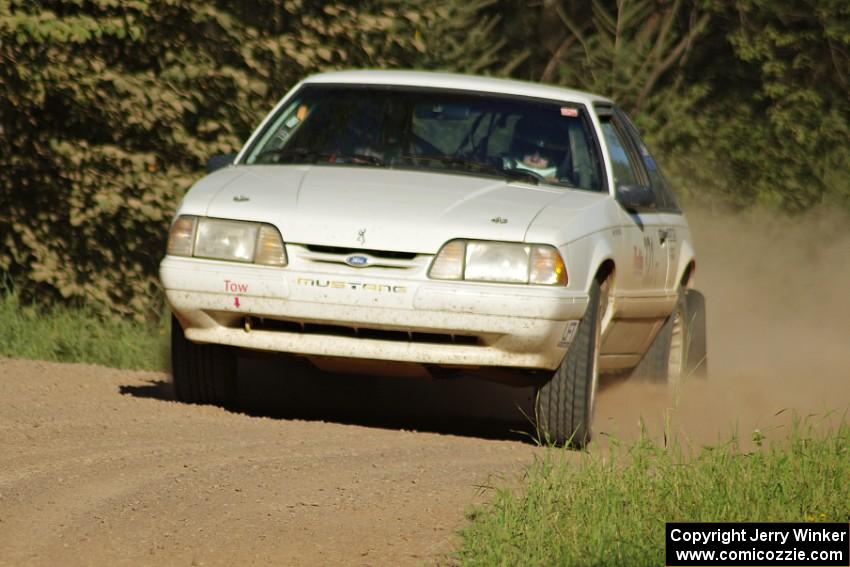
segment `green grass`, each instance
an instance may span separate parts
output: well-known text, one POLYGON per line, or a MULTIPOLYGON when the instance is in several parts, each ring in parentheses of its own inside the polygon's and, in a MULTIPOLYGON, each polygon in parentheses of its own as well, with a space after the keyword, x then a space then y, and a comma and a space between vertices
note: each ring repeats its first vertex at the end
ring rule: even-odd
POLYGON ((158 326, 141 324, 130 320, 102 318, 89 309, 58 306, 43 308, 21 304, 16 293, 9 289, 0 290, 0 356, 36 359, 61 362, 84 362, 125 369, 162 370, 166 368, 169 336, 166 317, 158 326))
POLYGON ((469 516, 469 525, 461 531, 461 546, 455 557, 458 565, 629 565, 661 565, 664 561, 665 521, 735 522, 740 521, 850 521, 850 427, 846 423, 837 429, 816 433, 813 427, 797 423, 786 441, 748 453, 741 452, 734 440, 722 446, 707 447, 691 455, 681 448, 663 448, 645 439, 628 448, 614 445, 608 454, 584 454, 577 460, 553 448, 536 460, 527 472, 521 491, 499 489, 489 503, 474 509, 469 516))

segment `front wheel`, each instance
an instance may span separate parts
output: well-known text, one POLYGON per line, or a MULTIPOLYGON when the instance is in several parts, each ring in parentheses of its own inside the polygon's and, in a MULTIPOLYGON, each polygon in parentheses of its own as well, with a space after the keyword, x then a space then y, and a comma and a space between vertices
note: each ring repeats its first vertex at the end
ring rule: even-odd
POLYGON ((222 345, 204 344, 196 344, 186 338, 182 327, 176 318, 172 315, 171 342, 172 376, 176 398, 182 402, 196 404, 208 404, 228 407, 234 404, 236 396, 236 358, 234 349, 222 345))
POLYGON ((583 447, 591 439, 591 428, 598 378, 598 356, 600 337, 600 324, 607 305, 607 284, 594 281, 590 290, 587 310, 580 323, 573 341, 560 365, 547 382, 538 388, 535 399, 535 410, 538 433, 542 441, 559 445, 567 445, 577 448, 583 447))

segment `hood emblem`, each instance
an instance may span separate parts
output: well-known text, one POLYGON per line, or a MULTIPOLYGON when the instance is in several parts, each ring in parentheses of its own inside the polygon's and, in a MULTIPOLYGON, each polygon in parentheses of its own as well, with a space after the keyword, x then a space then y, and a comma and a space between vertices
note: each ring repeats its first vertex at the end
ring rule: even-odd
POLYGON ((365 238, 366 228, 358 229, 358 233, 357 240, 361 245, 365 244, 365 238))
POLYGON ((369 258, 365 256, 361 255, 352 255, 345 258, 344 262, 348 265, 354 267, 366 267, 369 263, 369 258))
POLYGON ((243 195, 233 196, 233 201, 236 202, 245 202, 250 200, 249 197, 243 195))

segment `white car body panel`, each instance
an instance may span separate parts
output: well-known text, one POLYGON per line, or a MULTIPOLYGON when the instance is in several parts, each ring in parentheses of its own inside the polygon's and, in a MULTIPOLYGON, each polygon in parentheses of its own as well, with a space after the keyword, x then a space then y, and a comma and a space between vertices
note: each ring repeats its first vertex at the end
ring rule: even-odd
MULTIPOLYGON (((194 190, 187 197, 178 214, 197 214, 213 217, 270 222, 278 226, 287 242, 433 253, 448 240, 459 237, 472 237, 488 240, 523 241, 530 223, 547 204, 566 197, 562 189, 471 176, 395 170, 383 171, 378 176, 374 169, 338 166, 238 166, 230 169, 224 185, 214 196, 206 191, 197 197, 194 190), (498 216, 509 221, 499 225, 490 221, 498 216), (425 218, 429 224, 428 230, 417 229, 425 218), (365 229, 364 243, 358 241, 359 232, 365 229), (244 171, 243 175, 232 176, 233 171, 244 171), (249 199, 237 203, 233 198, 245 198, 249 199)), ((580 203, 600 195, 576 193, 572 199, 580 203)))
MULTIPOLYGON (((608 312, 603 322, 600 360, 603 371, 634 367, 675 305, 683 275, 695 259, 687 224, 680 213, 628 213, 618 204, 610 181, 604 193, 472 175, 334 165, 237 165, 214 172, 194 185, 174 216, 193 215, 267 223, 276 226, 285 240, 289 264, 283 268, 172 256, 163 259, 160 275, 170 305, 190 341, 298 354, 309 357, 339 357, 465 367, 505 367, 551 370, 557 368, 569 348, 570 333, 585 313, 590 285, 605 262, 613 266, 608 312), (426 272, 442 245, 455 238, 555 245, 566 263, 569 279, 566 286, 539 286, 431 280, 426 272), (383 266, 358 269, 342 263, 342 256, 315 247, 354 249, 374 260, 369 251, 408 252, 413 258, 380 260, 383 266), (415 340, 423 332, 429 340, 415 340)), ((433 73, 360 71, 329 73, 309 78, 292 89, 258 127, 236 159, 238 164, 271 117, 303 83, 402 85, 526 96, 585 105, 597 134, 608 180, 615 178, 593 103, 612 104, 609 99, 576 91, 521 82, 433 73)))

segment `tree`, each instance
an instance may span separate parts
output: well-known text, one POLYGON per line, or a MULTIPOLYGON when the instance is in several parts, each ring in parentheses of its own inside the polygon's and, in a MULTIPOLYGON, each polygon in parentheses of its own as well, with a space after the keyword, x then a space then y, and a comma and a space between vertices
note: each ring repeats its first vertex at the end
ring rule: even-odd
POLYGON ((237 150, 260 119, 299 78, 318 71, 343 68, 447 68, 475 70, 494 64, 500 42, 487 39, 499 15, 477 17, 490 0, 442 0, 416 5, 400 0, 363 1, 251 0, 240 3, 158 0, 69 2, 62 0, 28 1, 0 2, 0 271, 15 281, 23 298, 90 303, 127 316, 158 316, 162 299, 156 274, 172 212, 210 155, 237 150))

